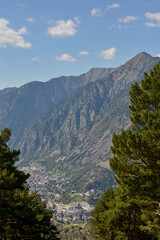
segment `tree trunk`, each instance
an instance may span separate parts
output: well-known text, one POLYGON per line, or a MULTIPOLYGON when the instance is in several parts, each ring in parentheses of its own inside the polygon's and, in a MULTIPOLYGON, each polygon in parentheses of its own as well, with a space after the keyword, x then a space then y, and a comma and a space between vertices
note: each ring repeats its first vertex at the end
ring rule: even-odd
POLYGON ((131 221, 131 213, 129 209, 128 216, 128 240, 131 240, 131 233, 130 229, 131 221))
POLYGON ((134 213, 134 225, 133 223, 134 227, 133 231, 134 233, 134 240, 137 240, 137 214, 136 216, 137 212, 136 210, 137 210, 135 206, 134 213))

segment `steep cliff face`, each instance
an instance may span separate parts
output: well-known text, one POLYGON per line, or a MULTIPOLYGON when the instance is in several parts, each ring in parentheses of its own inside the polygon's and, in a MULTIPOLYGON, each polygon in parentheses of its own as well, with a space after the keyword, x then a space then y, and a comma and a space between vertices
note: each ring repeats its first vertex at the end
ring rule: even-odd
POLYGON ((11 144, 12 147, 16 146, 20 139, 26 126, 37 117, 43 113, 48 107, 60 100, 65 98, 73 93, 80 87, 90 82, 93 82, 107 75, 114 70, 111 69, 97 68, 95 69, 91 69, 88 73, 77 76, 71 76, 67 77, 63 76, 58 78, 51 79, 50 81, 44 83, 40 82, 31 82, 26 84, 19 88, 5 89, 0 91, 0 129, 3 129, 4 127, 8 127, 12 129, 12 133, 11 144))

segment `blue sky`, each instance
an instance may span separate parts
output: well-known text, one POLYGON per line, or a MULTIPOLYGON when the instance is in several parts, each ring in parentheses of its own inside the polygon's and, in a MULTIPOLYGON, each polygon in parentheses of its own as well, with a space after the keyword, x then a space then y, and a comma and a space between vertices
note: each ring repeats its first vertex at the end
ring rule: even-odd
POLYGON ((20 86, 31 81, 46 81, 54 77, 65 75, 78 75, 87 71, 93 67, 115 67, 122 64, 140 52, 144 51, 154 56, 160 56, 160 1, 158 0, 94 0, 8 0, 0 0, 0 89, 7 87, 20 86))

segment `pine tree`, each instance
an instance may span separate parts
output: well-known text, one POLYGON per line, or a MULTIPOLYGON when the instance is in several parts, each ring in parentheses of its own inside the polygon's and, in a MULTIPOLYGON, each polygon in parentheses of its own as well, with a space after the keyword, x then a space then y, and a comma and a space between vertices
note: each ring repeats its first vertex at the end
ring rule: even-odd
POLYGON ((114 211, 115 205, 115 203, 114 198, 115 200, 114 192, 112 189, 108 189, 104 194, 92 213, 92 216, 91 221, 93 225, 93 234, 92 232, 93 237, 99 237, 99 239, 112 239, 115 231, 115 225, 113 219, 114 219, 114 215, 112 211, 114 211), (111 211, 111 215, 109 218, 110 213, 111 211))
POLYGON ((141 207, 142 214, 142 218, 146 221, 146 225, 139 227, 147 231, 147 230, 154 234, 158 238, 160 235, 160 217, 160 145, 160 64, 157 64, 149 74, 145 73, 144 78, 141 82, 141 88, 136 82, 131 86, 130 94, 131 106, 130 104, 131 115, 130 119, 132 123, 132 129, 126 131, 122 130, 120 135, 113 134, 113 146, 111 148, 114 157, 110 160, 110 164, 117 177, 117 182, 122 186, 128 189, 128 196, 132 197, 135 196, 139 199, 139 203, 141 207))
POLYGON ((40 198, 36 192, 29 193, 29 189, 26 180, 28 179, 29 175, 18 169, 15 165, 16 161, 18 161, 18 157, 20 152, 15 150, 11 151, 7 144, 9 140, 11 134, 10 130, 6 128, 1 132, 0 139, 0 239, 3 240, 8 239, 15 240, 19 240, 26 239, 24 240, 53 239, 59 239, 57 235, 58 233, 55 226, 51 223, 52 213, 51 211, 46 209, 46 202, 42 202, 40 198))
POLYGON ((111 188, 107 190, 102 197, 92 213, 92 219, 91 217, 92 227, 92 236, 97 239, 106 240, 131 240, 135 239, 142 240, 151 240, 155 239, 149 232, 139 228, 139 226, 144 225, 145 221, 141 217, 141 208, 139 205, 139 201, 135 198, 131 198, 127 196, 127 192, 119 186, 111 192, 111 188))
POLYGON ((130 119, 132 123, 132 128, 126 131, 122 129, 121 133, 118 135, 114 133, 112 139, 113 145, 111 149, 113 156, 110 160, 111 167, 115 174, 115 178, 120 187, 114 190, 114 198, 110 200, 110 207, 101 208, 103 197, 100 201, 98 207, 96 206, 92 216, 93 229, 96 229, 96 233, 99 239, 119 239, 138 240, 142 239, 147 240, 156 240, 160 239, 160 64, 158 64, 148 73, 144 73, 144 78, 141 82, 141 86, 139 86, 136 81, 131 87, 130 94, 131 106, 130 104, 131 115, 130 119), (101 229, 105 229, 111 221, 114 229, 111 237, 107 228, 104 235, 101 229), (103 219, 99 219, 99 216, 105 216, 103 219), (112 216, 108 213, 112 210, 112 216), (95 225, 95 224, 97 224, 97 230, 95 225))

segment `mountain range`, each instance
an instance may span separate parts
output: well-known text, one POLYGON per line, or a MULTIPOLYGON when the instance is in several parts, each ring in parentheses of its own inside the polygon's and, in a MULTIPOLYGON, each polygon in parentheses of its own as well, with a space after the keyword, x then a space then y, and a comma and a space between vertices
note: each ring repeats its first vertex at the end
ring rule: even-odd
POLYGON ((136 81, 139 83, 143 77, 143 73, 148 71, 154 67, 160 60, 160 58, 152 56, 146 53, 142 52, 119 67, 115 68, 93 68, 88 72, 79 76, 73 76, 54 78, 46 82, 31 82, 18 88, 5 89, 0 91, 0 129, 7 127, 12 129, 12 137, 10 141, 10 147, 21 149, 20 164, 24 166, 31 163, 43 165, 53 176, 62 176, 68 180, 63 182, 63 189, 69 190, 74 188, 78 191, 86 191, 93 188, 105 191, 105 189, 114 185, 114 177, 109 165, 110 150, 110 146, 112 142, 112 136, 113 132, 119 133, 122 128, 126 129, 130 127, 129 114, 129 90, 132 83, 136 81))

